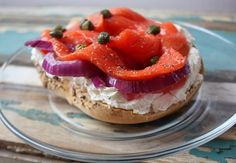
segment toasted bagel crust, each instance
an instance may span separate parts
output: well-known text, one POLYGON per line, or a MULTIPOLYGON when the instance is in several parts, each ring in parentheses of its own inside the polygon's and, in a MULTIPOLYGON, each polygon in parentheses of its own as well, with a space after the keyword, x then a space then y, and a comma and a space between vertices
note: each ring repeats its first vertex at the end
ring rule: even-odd
MULTIPOLYGON (((62 79, 57 77, 49 78, 39 65, 36 66, 40 74, 40 78, 45 88, 49 89, 59 96, 65 98, 68 102, 81 110, 85 113, 96 119, 107 122, 119 124, 135 124, 147 122, 159 119, 167 115, 174 113, 179 110, 185 105, 190 102, 193 97, 201 86, 201 82, 196 81, 188 90, 186 93, 186 99, 177 103, 173 104, 165 111, 152 112, 145 114, 136 114, 131 110, 127 110, 120 108, 116 108, 102 102, 98 101, 92 101, 89 96, 86 89, 81 87, 78 85, 72 88, 68 79, 62 79)), ((203 65, 199 73, 203 74, 204 69, 203 65)))

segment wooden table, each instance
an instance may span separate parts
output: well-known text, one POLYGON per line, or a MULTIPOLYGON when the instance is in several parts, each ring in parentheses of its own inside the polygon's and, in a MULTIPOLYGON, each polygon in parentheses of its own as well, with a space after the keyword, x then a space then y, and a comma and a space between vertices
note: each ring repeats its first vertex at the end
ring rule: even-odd
MULTIPOLYGON (((46 27, 51 27, 57 24, 66 24, 72 16, 82 16, 86 13, 92 13, 94 10, 82 8, 70 8, 28 8, 27 10, 23 8, 0 8, 0 64, 12 53, 22 46, 25 41, 36 37, 39 35, 39 31, 46 27)), ((224 162, 236 162, 236 127, 233 128, 218 138, 196 149, 170 156, 169 156, 153 161, 148 162, 213 162, 217 161, 224 162)), ((65 162, 70 161, 48 155, 32 148, 15 136, 0 122, 0 162, 65 162)), ((236 15, 226 16, 213 16, 182 14, 176 14, 160 11, 142 11, 145 15, 162 20, 180 20, 192 23, 210 29, 235 43, 236 43, 236 15)), ((208 81, 217 80, 223 82, 236 83, 236 73, 231 75, 226 79, 220 75, 213 78, 209 74, 207 77, 208 81)))

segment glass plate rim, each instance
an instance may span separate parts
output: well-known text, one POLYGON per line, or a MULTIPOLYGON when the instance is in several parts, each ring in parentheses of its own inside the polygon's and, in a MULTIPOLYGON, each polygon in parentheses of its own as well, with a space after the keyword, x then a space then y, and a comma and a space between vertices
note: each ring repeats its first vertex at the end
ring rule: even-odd
POLYGON ((112 161, 132 161, 132 159, 139 160, 145 160, 147 159, 159 157, 159 156, 174 153, 185 150, 194 148, 207 142, 211 140, 225 132, 229 129, 236 124, 236 113, 224 123, 219 126, 210 132, 207 133, 188 142, 183 144, 182 145, 172 149, 164 150, 157 152, 158 151, 154 151, 151 153, 145 153, 126 154, 128 155, 122 154, 100 154, 77 152, 73 152, 68 150, 64 150, 59 148, 32 138, 26 135, 20 131, 13 125, 9 122, 0 109, 0 118, 4 125, 17 136, 19 137, 27 143, 35 148, 50 154, 65 158, 78 160, 83 161, 103 161, 107 160, 112 161), (114 156, 116 157, 118 158, 114 158, 114 156))

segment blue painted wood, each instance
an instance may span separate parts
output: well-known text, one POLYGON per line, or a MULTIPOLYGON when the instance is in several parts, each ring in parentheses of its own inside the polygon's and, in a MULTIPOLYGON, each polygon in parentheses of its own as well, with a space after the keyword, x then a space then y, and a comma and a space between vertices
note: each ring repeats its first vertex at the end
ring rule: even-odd
POLYGON ((13 53, 18 49, 23 46, 25 41, 39 37, 39 32, 22 32, 10 31, 0 32, 0 55, 9 55, 13 53))
POLYGON ((213 30, 214 32, 218 34, 232 42, 235 43, 236 46, 236 32, 221 31, 217 30, 213 30))
POLYGON ((227 158, 234 159, 236 159, 236 140, 227 140, 219 139, 215 139, 203 145, 203 147, 206 147, 210 149, 210 151, 206 151, 199 149, 191 149, 189 153, 198 157, 202 157, 217 161, 221 163, 227 163, 227 158))

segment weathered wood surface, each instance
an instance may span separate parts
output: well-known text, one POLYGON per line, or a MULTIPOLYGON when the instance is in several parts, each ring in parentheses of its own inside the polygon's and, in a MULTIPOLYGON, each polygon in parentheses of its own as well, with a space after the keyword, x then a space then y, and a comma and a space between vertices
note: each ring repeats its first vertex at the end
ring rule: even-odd
MULTIPOLYGON (((235 162, 235 160, 228 158, 233 156, 236 157, 236 127, 233 128, 215 140, 210 144, 194 150, 166 157, 153 161, 148 162, 212 162, 220 161, 223 162, 227 160, 229 162, 235 162), (225 144, 230 144, 227 148, 220 148, 225 144), (228 156, 221 154, 229 152, 228 156), (214 150, 218 150, 221 152, 214 152, 214 150), (209 157, 210 159, 202 158, 204 157, 209 157), (208 152, 213 150, 212 154, 208 152)), ((0 123, 0 163, 7 161, 12 158, 17 160, 20 162, 24 161, 33 162, 67 162, 70 160, 65 160, 50 156, 39 151, 31 147, 11 133, 7 128, 0 123)), ((70 18, 70 14, 66 16, 62 14, 57 16, 51 16, 45 17, 46 13, 40 15, 34 14, 30 15, 28 12, 24 15, 22 10, 21 15, 11 12, 4 14, 0 14, 0 37, 6 31, 10 29, 14 31, 20 31, 24 33, 21 36, 27 35, 29 30, 38 31, 47 26, 52 26, 55 24, 66 24, 70 18)), ((213 17, 201 16, 192 18, 188 16, 182 16, 178 15, 177 20, 184 20, 207 28, 216 30, 229 31, 234 35, 236 31, 235 24, 235 17, 230 18, 228 17, 213 17)), ((227 96, 222 96, 222 100, 235 104, 236 100, 231 98, 231 97, 227 92, 228 89, 235 97, 236 91, 236 73, 227 71, 223 77, 221 73, 213 75, 209 73, 206 77, 207 82, 205 84, 213 88, 216 86, 224 91, 227 96)), ((164 19, 176 19, 176 15, 167 14, 163 16, 163 14, 152 12, 147 13, 150 17, 154 17, 164 19)), ((50 136, 36 130, 34 134, 38 133, 42 135, 35 135, 39 137, 44 137, 46 141, 51 141, 55 144, 60 143, 63 147, 63 141, 59 142, 53 142, 53 140, 50 136)), ((0 65, 9 55, 9 51, 4 50, 7 48, 2 48, 0 51, 0 65)), ((47 123, 45 128, 45 123, 41 121, 38 121, 33 125, 38 124, 39 128, 41 123, 43 124, 41 131, 45 129, 50 130, 50 123, 47 123)), ((20 124, 30 131, 34 130, 30 127, 30 124, 20 124)), ((217 90, 211 90, 213 95, 218 95, 217 90)), ((20 58, 16 64, 20 66, 22 62, 20 58)), ((6 97, 6 94, 0 93, 0 97, 6 97)), ((41 102, 34 104, 42 107, 41 102)), ((25 85, 27 81, 20 81, 25 85)), ((17 48, 17 46, 13 45, 12 49, 17 48)), ((19 80, 14 83, 16 84, 20 84, 19 80)), ((36 85, 40 83, 34 81, 36 85)), ((80 14, 76 13, 80 16, 85 14, 80 14)), ((75 145, 72 143, 71 148, 75 145)), ((26 116, 21 118, 27 118, 26 116)))

